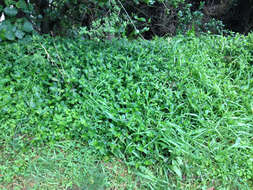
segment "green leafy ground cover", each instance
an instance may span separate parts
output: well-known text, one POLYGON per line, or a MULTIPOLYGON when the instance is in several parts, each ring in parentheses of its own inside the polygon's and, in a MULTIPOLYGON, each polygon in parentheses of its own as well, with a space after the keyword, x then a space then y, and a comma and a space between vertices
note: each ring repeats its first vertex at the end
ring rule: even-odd
POLYGON ((248 189, 252 187, 253 173, 253 42, 252 34, 246 37, 237 35, 233 37, 212 36, 190 37, 179 36, 171 39, 159 39, 152 41, 127 41, 123 40, 101 43, 79 40, 35 37, 30 41, 21 41, 17 43, 1 43, 0 48, 0 165, 0 188, 11 189, 105 189, 206 189, 212 187, 220 189, 248 189))

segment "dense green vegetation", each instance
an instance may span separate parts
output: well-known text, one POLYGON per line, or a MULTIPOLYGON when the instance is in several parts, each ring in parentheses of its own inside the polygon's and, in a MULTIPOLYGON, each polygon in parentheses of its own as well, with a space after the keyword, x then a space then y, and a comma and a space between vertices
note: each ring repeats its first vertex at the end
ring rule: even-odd
POLYGON ((96 1, 92 0, 0 0, 0 17, 5 16, 4 20, 0 19, 0 41, 14 41, 29 36, 33 33, 42 34, 49 34, 53 36, 59 35, 64 36, 76 36, 81 35, 87 39, 94 39, 98 40, 124 37, 133 38, 142 37, 140 38, 151 39, 156 36, 173 36, 179 34, 184 34, 192 30, 198 33, 205 32, 209 32, 213 34, 224 34, 229 30, 246 34, 252 30, 253 24, 252 13, 253 15, 253 0, 247 0, 242 1, 236 0, 136 0, 132 1, 120 0, 100 0, 96 1))
POLYGON ((78 39, 41 37, 35 36, 31 39, 10 43, 4 42, 0 44, 0 149, 0 188, 20 187, 27 184, 30 188, 39 189, 82 189, 95 184, 102 188, 154 189, 181 188, 197 189, 215 187, 222 189, 248 189, 252 187, 253 173, 253 69, 252 65, 253 41, 252 34, 246 37, 238 35, 228 37, 204 35, 196 38, 190 32, 188 37, 182 36, 151 41, 139 41, 115 40, 100 43, 78 39), (113 175, 105 165, 116 165, 115 159, 120 160, 119 169, 125 171, 121 177, 108 177, 113 175), (89 168, 96 168, 98 165, 102 172, 98 169, 91 175, 89 168), (96 175, 103 172, 103 177, 96 175), (97 177, 102 180, 93 180, 97 177), (89 175, 93 176, 91 181, 89 175))
POLYGON ((116 0, 101 0, 97 1, 85 0, 0 0, 0 169, 0 189, 65 189, 70 190, 101 189, 253 189, 253 35, 244 36, 233 33, 248 34, 252 29, 253 0, 223 0, 136 0, 132 1, 116 0))

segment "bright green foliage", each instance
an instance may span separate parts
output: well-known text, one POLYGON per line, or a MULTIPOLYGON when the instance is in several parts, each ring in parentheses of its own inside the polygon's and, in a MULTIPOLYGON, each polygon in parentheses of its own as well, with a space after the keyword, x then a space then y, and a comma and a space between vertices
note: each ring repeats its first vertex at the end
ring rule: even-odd
MULTIPOLYGON (((208 187, 208 180, 212 181, 214 186, 219 186, 238 188, 247 187, 253 178, 253 145, 252 141, 253 127, 253 76, 252 57, 253 45, 251 36, 245 37, 239 35, 234 37, 210 36, 202 36, 198 38, 193 36, 185 37, 179 36, 172 39, 159 39, 155 41, 127 41, 121 40, 98 43, 76 39, 57 39, 35 37, 30 41, 9 44, 4 42, 0 48, 0 141, 7 143, 17 138, 24 138, 25 142, 34 146, 50 142, 54 143, 58 141, 75 139, 84 143, 102 157, 107 158, 113 155, 126 163, 139 169, 147 167, 156 171, 155 176, 169 173, 178 176, 178 180, 189 180, 185 183, 197 180, 205 182, 208 187)), ((153 185, 173 184, 167 177, 153 185)))

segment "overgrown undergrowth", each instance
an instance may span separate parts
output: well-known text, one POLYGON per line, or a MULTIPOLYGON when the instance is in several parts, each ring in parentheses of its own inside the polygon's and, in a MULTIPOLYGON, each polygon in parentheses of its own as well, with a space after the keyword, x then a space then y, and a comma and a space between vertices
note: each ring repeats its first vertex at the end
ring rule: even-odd
MULTIPOLYGON (((78 40, 64 39, 41 38, 35 37, 31 42, 5 43, 0 45, 0 130, 0 148, 11 147, 9 151, 19 150, 24 153, 34 147, 57 144, 62 141, 79 141, 101 160, 107 162, 114 158, 120 159, 127 166, 139 172, 142 177, 149 182, 142 187, 139 181, 137 187, 154 189, 195 187, 204 189, 210 187, 246 189, 252 187, 253 173, 253 69, 252 61, 253 43, 252 34, 246 37, 240 35, 232 37, 212 36, 190 37, 179 36, 171 39, 160 39, 153 41, 126 41, 122 40, 103 43, 78 40)), ((10 174, 13 168, 3 158, 0 162, 0 184, 6 185, 17 179, 10 174)), ((28 168, 28 164, 24 164, 24 168, 28 168)), ((6 157, 7 151, 3 151, 6 157)))

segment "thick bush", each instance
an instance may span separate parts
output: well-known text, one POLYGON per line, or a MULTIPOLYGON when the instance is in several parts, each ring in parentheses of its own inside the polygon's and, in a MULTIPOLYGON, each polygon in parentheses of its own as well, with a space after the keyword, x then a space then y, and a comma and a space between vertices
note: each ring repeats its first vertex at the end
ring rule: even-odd
POLYGON ((237 19, 236 23, 238 23, 241 17, 242 25, 239 26, 242 33, 251 29, 251 23, 250 16, 251 14, 250 3, 241 3, 237 6, 235 1, 214 1, 166 0, 149 0, 123 1, 117 0, 89 1, 82 1, 78 0, 72 1, 67 0, 53 1, 2 0, 0 3, 0 15, 5 14, 5 20, 0 23, 0 40, 12 40, 21 39, 33 32, 41 34, 49 34, 53 36, 60 35, 76 36, 80 34, 89 39, 108 39, 125 37, 132 38, 142 37, 149 40, 155 36, 169 36, 177 34, 183 34, 193 30, 196 33, 206 32, 219 33, 224 33, 224 22, 228 28, 233 30, 235 23, 233 26, 233 18, 237 19), (231 11, 234 14, 224 14, 231 11), (238 14, 240 18, 236 18, 238 14))

